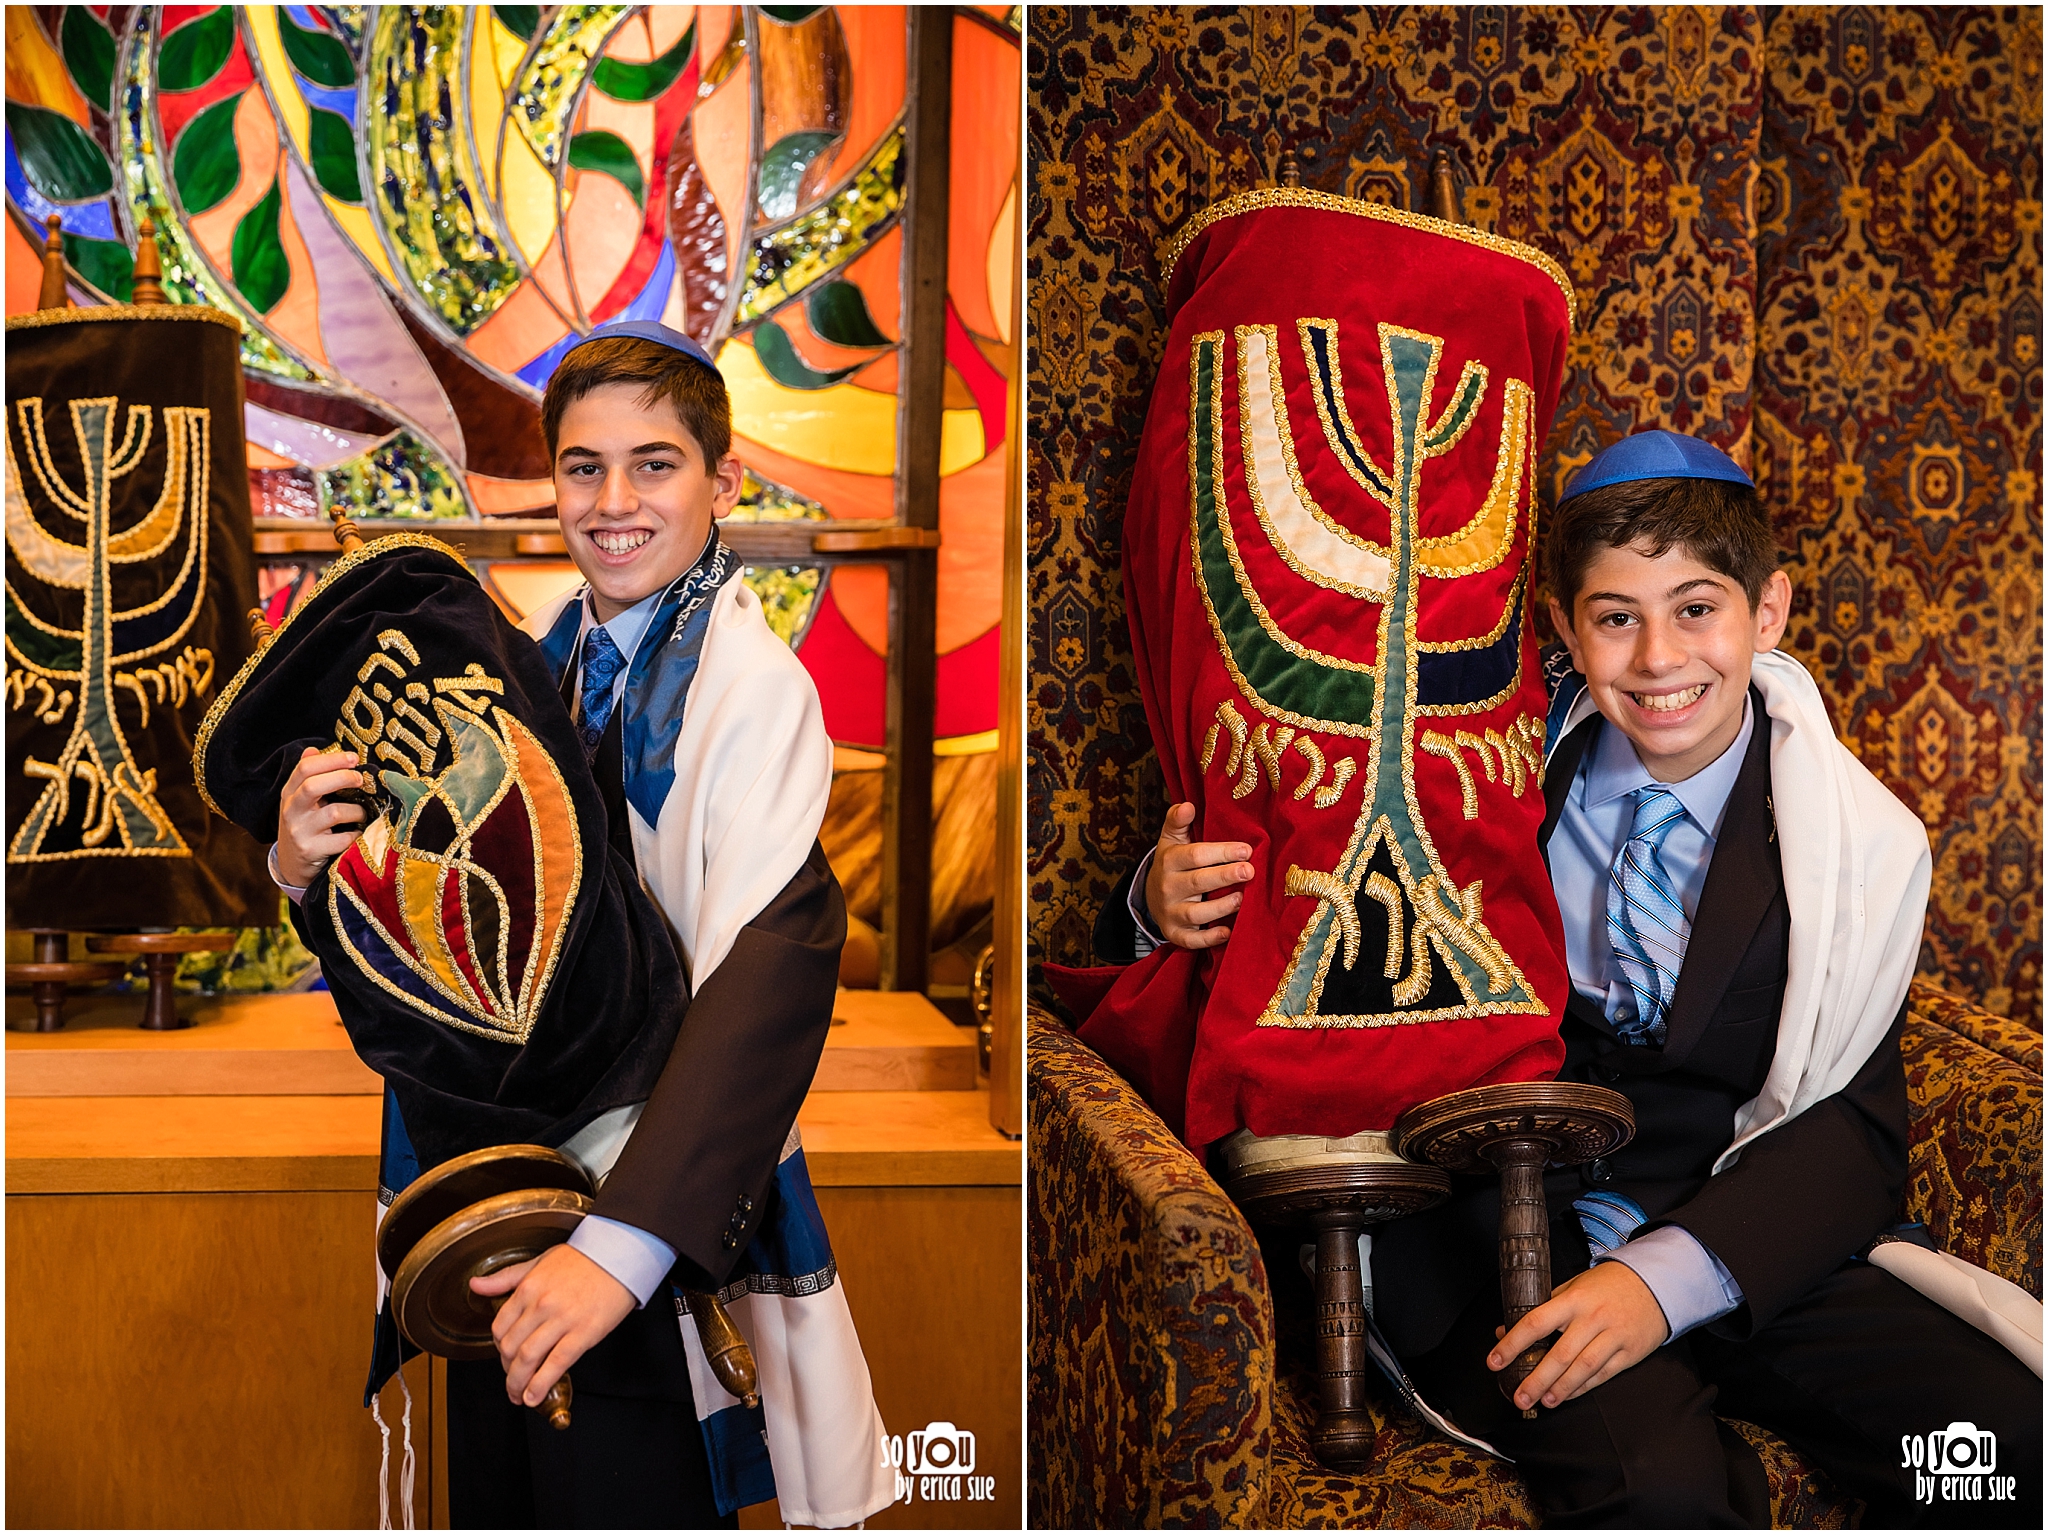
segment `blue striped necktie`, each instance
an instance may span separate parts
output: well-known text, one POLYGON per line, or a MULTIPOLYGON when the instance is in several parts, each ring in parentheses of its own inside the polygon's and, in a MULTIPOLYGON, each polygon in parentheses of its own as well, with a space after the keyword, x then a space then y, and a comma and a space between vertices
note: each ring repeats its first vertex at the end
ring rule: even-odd
POLYGON ((1616 1019, 1617 1035, 1626 1043, 1663 1048, 1667 1035, 1668 1013, 1691 927, 1659 852, 1666 837, 1686 812, 1677 797, 1661 785, 1649 784, 1635 791, 1635 807, 1629 836, 1612 868, 1607 900, 1608 931, 1616 965, 1634 995, 1633 1016, 1616 1019))
POLYGON ((579 731, 587 757, 594 759, 601 738, 614 708, 615 696, 614 683, 625 660, 604 627, 600 625, 592 628, 585 637, 582 654, 582 674, 579 731))

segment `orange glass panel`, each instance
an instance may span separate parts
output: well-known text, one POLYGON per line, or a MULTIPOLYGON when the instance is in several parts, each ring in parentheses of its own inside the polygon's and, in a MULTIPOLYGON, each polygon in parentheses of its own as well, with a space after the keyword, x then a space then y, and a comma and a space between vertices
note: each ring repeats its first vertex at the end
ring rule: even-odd
MULTIPOLYGON (((297 225, 287 179, 282 190, 278 235, 292 274, 287 291, 265 318, 270 328, 302 357, 324 367, 329 363, 319 325, 318 282, 309 253, 297 225)), ((312 218, 325 217, 317 206, 307 211, 312 218)))
POLYGON ((570 328, 533 282, 522 282, 510 297, 465 343, 472 356, 505 373, 512 374, 560 340, 570 328))
POLYGON ((41 251, 29 242, 11 218, 4 219, 6 227, 5 264, 6 313, 10 315, 34 311, 38 306, 41 275, 41 251))
POLYGON ((832 517, 847 519, 889 519, 895 515, 895 488, 893 478, 832 469, 803 462, 735 434, 732 451, 758 475, 823 504, 832 517))
MULTIPOLYGON (((675 45, 698 18, 697 8, 690 5, 654 5, 644 9, 641 14, 650 38, 646 59, 657 58, 675 45)), ((637 60, 642 56, 635 54, 637 60)))
POLYGON ((582 576, 573 563, 528 561, 494 561, 488 569, 487 584, 522 619, 581 583, 582 576))
POLYGON ((292 469, 298 467, 295 461, 265 448, 253 441, 245 441, 245 460, 251 469, 292 469))
POLYGON ((831 592, 840 613, 859 638, 878 654, 887 655, 888 571, 880 565, 842 565, 832 571, 831 592))
MULTIPOLYGON (((996 337, 1006 344, 1012 340, 1011 327, 1015 297, 1014 290, 1018 269, 1016 245, 1018 200, 1017 189, 1013 183, 989 237, 987 260, 987 280, 996 337)), ((1007 375, 1010 370, 1006 361, 996 364, 1007 375)))
POLYGON ((610 176, 598 172, 568 172, 569 203, 564 222, 570 271, 586 317, 626 267, 638 242, 643 213, 626 187, 610 176))
MULTIPOLYGON (((814 369, 824 371, 863 364, 875 359, 878 353, 872 348, 853 348, 836 344, 819 337, 809 324, 806 306, 801 302, 788 304, 776 312, 772 320, 786 332, 801 358, 814 369)), ((882 386, 863 374, 858 380, 863 386, 893 392, 893 384, 882 386)))
POLYGON ((725 219, 727 244, 727 272, 737 274, 741 213, 745 206, 750 166, 750 62, 744 60, 722 86, 696 109, 692 121, 694 145, 700 170, 725 219))
POLYGON ((699 25, 698 56, 701 69, 708 71, 723 52, 738 29, 738 7, 727 5, 705 5, 698 8, 699 25))
POLYGON ((965 326, 982 335, 998 334, 988 285, 987 254, 991 231, 1017 174, 1022 61, 1020 48, 977 23, 957 18, 954 27, 952 154, 949 223, 948 291, 965 326))
POLYGON ((243 92, 234 113, 233 130, 240 166, 240 181, 221 203, 187 222, 190 233, 221 274, 230 274, 232 238, 238 221, 267 194, 278 172, 279 144, 277 128, 263 89, 253 86, 243 92))
POLYGON ((480 513, 487 516, 516 514, 551 515, 554 507, 554 489, 552 479, 527 480, 508 479, 471 472, 466 475, 468 487, 480 513))
POLYGON ((907 44, 907 7, 879 6, 841 6, 837 12, 851 65, 852 96, 846 136, 824 169, 822 185, 846 176, 861 163, 902 111, 906 96, 907 44))
POLYGON ((9 100, 38 106, 62 114, 90 132, 87 104, 72 83, 63 60, 37 22, 33 6, 5 6, 5 95, 9 100))
POLYGON ((891 229, 844 269, 842 275, 861 289, 871 319, 882 334, 892 339, 901 339, 900 291, 902 254, 901 224, 891 229))
POLYGON ((871 366, 854 375, 853 380, 865 388, 892 394, 898 389, 900 376, 900 354, 894 351, 881 355, 871 366))
POLYGON ((939 493, 940 545, 937 558, 936 651, 943 655, 974 639, 995 622, 1002 609, 1003 526, 1010 457, 1000 448, 969 468, 941 479, 939 493))

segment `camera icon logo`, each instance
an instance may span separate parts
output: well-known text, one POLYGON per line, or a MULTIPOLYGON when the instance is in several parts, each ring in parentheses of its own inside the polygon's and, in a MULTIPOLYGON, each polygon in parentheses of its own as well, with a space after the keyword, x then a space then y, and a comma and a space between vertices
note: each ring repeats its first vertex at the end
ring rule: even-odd
POLYGON ((915 1430, 905 1436, 905 1469, 911 1474, 939 1474, 954 1475, 971 1473, 975 1470, 976 1438, 974 1432, 961 1429, 949 1421, 933 1421, 921 1430, 915 1430))
POLYGON ((1928 1436, 1927 1451, 1928 1469, 1933 1472, 1984 1474, 1996 1469, 1996 1434, 1987 1430, 1980 1430, 1974 1423, 1958 1421, 1928 1436))

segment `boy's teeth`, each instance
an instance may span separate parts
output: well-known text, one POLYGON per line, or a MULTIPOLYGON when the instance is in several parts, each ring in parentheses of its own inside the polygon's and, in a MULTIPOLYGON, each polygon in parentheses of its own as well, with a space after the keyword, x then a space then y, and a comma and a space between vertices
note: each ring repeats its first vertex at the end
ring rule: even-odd
POLYGON ((641 529, 640 531, 613 533, 600 532, 592 534, 592 540, 602 551, 612 554, 625 553, 647 542, 651 534, 641 529))
POLYGON ((1662 695, 1632 694, 1640 707, 1653 712, 1668 712, 1682 709, 1698 699, 1705 691, 1705 683, 1678 692, 1662 695))

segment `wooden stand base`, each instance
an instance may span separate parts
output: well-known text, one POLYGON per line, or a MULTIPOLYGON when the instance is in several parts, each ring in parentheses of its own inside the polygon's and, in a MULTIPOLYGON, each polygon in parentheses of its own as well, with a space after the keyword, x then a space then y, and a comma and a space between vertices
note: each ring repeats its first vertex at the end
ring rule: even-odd
MULTIPOLYGON (((1497 1169, 1500 1177, 1499 1268, 1504 1317, 1509 1328, 1551 1296, 1549 1222, 1542 1177, 1545 1166, 1572 1166, 1609 1153, 1633 1138, 1633 1109, 1622 1094, 1582 1083, 1535 1082, 1493 1085, 1465 1090, 1410 1108, 1397 1119, 1390 1137, 1395 1148, 1408 1157, 1459 1173, 1497 1169)), ((1531 1346, 1499 1373, 1500 1390, 1510 1398, 1547 1351, 1547 1342, 1531 1346)))
POLYGON ((121 975, 127 966, 118 962, 72 961, 68 958, 68 930, 30 929, 34 936, 35 961, 6 965, 6 979, 9 984, 29 986, 37 1008, 33 1032, 54 1032, 63 1028, 63 1005, 69 988, 76 984, 104 983, 121 975))
POLYGON ((87 948, 93 952, 144 956, 149 985, 143 1016, 138 1026, 150 1030, 172 1030, 191 1026, 176 1015, 174 980, 179 958, 186 953, 227 951, 235 941, 232 934, 156 933, 96 935, 87 939, 87 948))
POLYGON ((1372 1460, 1375 1434, 1366 1402, 1371 1365, 1358 1240, 1368 1227, 1432 1207, 1447 1196, 1451 1184, 1446 1172, 1397 1157, 1384 1133, 1368 1133, 1338 1140, 1304 1136, 1256 1137, 1241 1133, 1221 1148, 1226 1190, 1250 1219, 1305 1224, 1315 1230, 1317 1247, 1318 1385, 1319 1409, 1313 1444, 1318 1461, 1335 1470, 1359 1470, 1372 1460))

